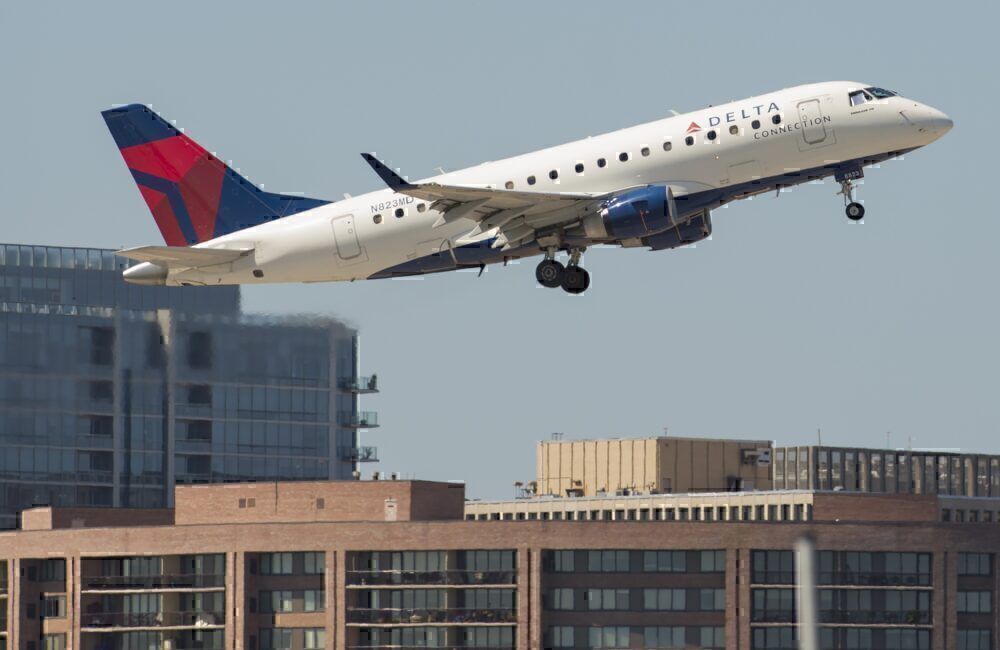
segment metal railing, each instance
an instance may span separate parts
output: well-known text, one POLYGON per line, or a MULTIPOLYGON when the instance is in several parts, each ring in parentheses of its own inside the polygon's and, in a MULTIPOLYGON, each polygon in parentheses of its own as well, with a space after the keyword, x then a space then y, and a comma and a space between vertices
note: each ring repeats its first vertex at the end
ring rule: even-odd
POLYGON ((425 624, 430 623, 451 624, 474 623, 517 623, 517 612, 513 609, 461 609, 457 608, 441 609, 364 609, 352 608, 347 613, 347 623, 382 624, 425 624))
POLYGON ((81 615, 81 626, 87 628, 136 628, 159 627, 195 627, 200 628, 221 626, 225 624, 224 613, 220 611, 182 611, 176 612, 136 613, 114 612, 85 613, 81 615))
POLYGON ((358 462, 378 462, 377 448, 373 446, 364 446, 356 448, 341 448, 340 455, 340 459, 347 460, 358 462))
POLYGON ((197 588, 220 588, 225 586, 225 574, 165 574, 164 575, 140 576, 107 575, 97 576, 82 576, 83 589, 174 589, 197 588))
POLYGON ((377 412, 367 411, 351 412, 353 411, 341 411, 338 415, 338 423, 342 426, 354 428, 375 428, 379 426, 377 412))
POLYGON ((355 585, 433 585, 437 584, 460 585, 510 585, 516 583, 516 571, 476 571, 455 570, 451 571, 348 571, 348 584, 355 585))
POLYGON ((373 393, 378 392, 378 384, 377 375, 373 375, 369 377, 362 376, 358 377, 341 378, 338 382, 338 387, 343 390, 356 393, 373 393))

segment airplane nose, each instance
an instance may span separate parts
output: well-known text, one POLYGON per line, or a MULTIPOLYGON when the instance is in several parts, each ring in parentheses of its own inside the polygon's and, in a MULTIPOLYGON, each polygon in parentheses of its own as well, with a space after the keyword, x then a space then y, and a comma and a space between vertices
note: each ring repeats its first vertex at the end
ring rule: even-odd
POLYGON ((928 107, 927 128, 933 133, 939 136, 944 135, 953 128, 953 120, 940 110, 928 107))

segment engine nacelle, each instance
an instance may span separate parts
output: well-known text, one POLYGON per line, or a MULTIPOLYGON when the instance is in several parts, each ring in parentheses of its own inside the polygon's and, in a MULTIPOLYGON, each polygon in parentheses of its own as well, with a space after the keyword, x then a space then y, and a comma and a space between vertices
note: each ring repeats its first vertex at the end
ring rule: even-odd
POLYGON ((709 210, 704 210, 698 215, 687 221, 667 230, 642 238, 642 243, 651 247, 651 250, 659 250, 670 249, 688 245, 707 238, 712 234, 712 225, 709 210))
POLYGON ((673 224, 676 213, 671 194, 666 186, 652 185, 625 192, 609 200, 599 213, 591 215, 584 222, 586 234, 592 239, 610 239, 621 240, 641 238, 665 230, 673 224))

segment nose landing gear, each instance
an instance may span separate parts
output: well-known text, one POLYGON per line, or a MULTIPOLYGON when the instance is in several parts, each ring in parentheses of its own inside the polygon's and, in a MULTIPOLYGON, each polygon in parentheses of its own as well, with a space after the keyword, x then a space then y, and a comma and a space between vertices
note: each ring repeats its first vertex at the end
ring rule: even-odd
POLYGON ((590 277, 588 272, 578 264, 583 250, 578 248, 571 250, 569 264, 565 266, 554 258, 556 250, 551 248, 546 251, 546 258, 536 266, 536 279, 543 287, 552 288, 560 287, 569 294, 581 294, 590 286, 590 277))
POLYGON ((854 181, 862 176, 861 170, 857 170, 843 175, 838 175, 836 180, 840 183, 841 190, 838 194, 843 195, 845 203, 845 212, 848 218, 854 221, 858 221, 864 218, 865 214, 865 209, 862 204, 854 200, 854 181))

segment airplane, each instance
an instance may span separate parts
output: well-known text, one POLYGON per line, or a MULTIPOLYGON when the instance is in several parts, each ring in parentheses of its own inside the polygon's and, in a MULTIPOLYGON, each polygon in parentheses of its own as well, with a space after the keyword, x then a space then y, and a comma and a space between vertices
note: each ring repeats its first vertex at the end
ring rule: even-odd
POLYGON ((861 220, 866 208, 855 199, 854 189, 865 168, 932 143, 953 128, 953 121, 939 110, 871 84, 845 81, 802 85, 659 120, 541 150, 411 182, 370 153, 361 154, 387 188, 335 202, 263 191, 144 105, 134 104, 105 110, 101 113, 167 244, 121 250, 117 254, 136 262, 122 273, 130 283, 173 286, 345 281, 409 276, 461 269, 483 269, 488 265, 541 255, 535 276, 539 285, 579 295, 590 286, 590 275, 579 263, 586 248, 601 245, 668 250, 705 240, 712 232, 711 210, 730 202, 832 176, 840 187, 848 219, 861 220), (569 254, 565 264, 556 257, 569 254))

